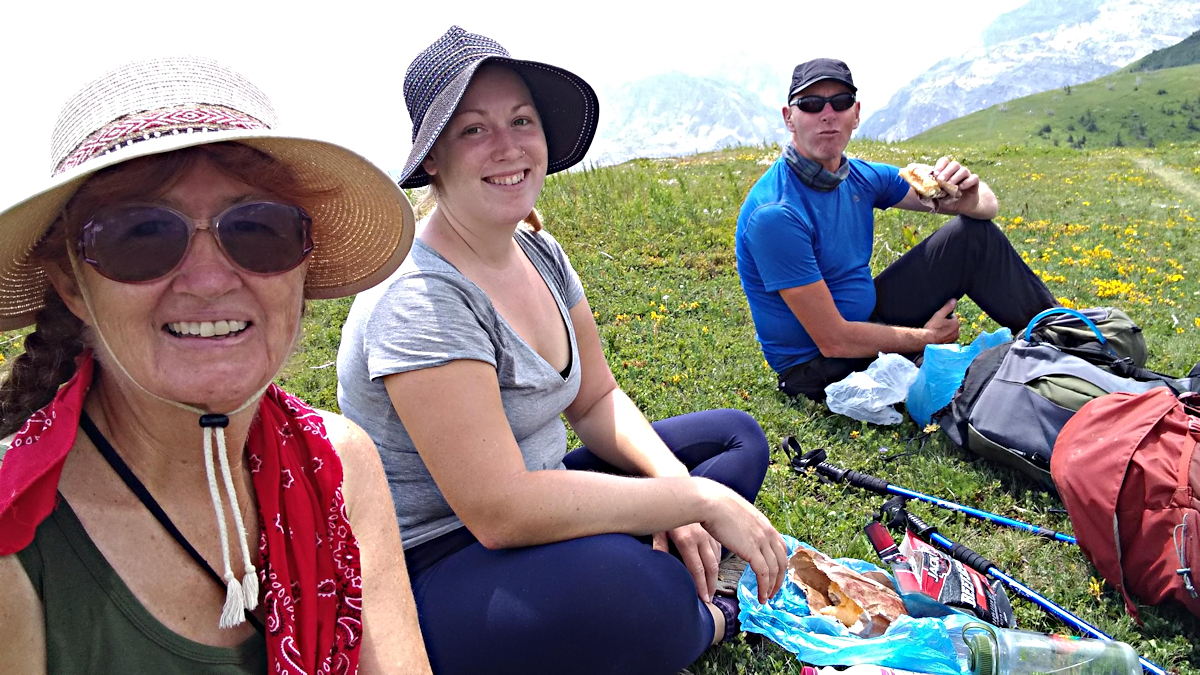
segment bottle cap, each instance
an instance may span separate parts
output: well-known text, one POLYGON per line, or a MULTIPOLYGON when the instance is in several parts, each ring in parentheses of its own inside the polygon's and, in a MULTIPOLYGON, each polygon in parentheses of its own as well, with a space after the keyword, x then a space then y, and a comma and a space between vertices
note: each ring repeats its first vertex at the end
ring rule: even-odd
POLYGON ((966 638, 971 654, 971 669, 975 675, 999 675, 996 662, 995 645, 988 634, 976 634, 966 638))

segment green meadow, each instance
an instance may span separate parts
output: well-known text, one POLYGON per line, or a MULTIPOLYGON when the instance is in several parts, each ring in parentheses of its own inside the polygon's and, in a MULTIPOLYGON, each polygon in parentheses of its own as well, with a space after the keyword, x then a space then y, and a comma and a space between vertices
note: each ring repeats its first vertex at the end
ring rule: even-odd
MULTIPOLYGON (((830 413, 820 404, 790 401, 775 391, 775 376, 762 359, 736 272, 732 239, 739 207, 748 189, 780 152, 777 147, 752 147, 682 158, 634 161, 618 166, 550 176, 539 205, 547 227, 563 244, 586 286, 609 362, 619 382, 652 420, 714 406, 739 408, 754 414, 773 441, 794 433, 805 448, 826 447, 834 463, 887 477, 893 483, 1063 531, 1071 529, 1060 503, 1017 474, 979 461, 908 421, 897 427, 868 426, 830 413)), ((1001 224, 1016 247, 1066 305, 1123 307, 1145 329, 1153 369, 1182 375, 1200 358, 1200 284, 1193 269, 1200 245, 1194 234, 1200 211, 1200 146, 1072 151, 1050 147, 965 147, 855 142, 849 151, 859 157, 901 165, 951 154, 980 173, 1001 196, 1001 224)), ((1146 608, 1142 628, 1126 617, 1120 600, 1078 550, 914 504, 913 510, 997 563, 1004 570, 1164 666, 1189 674, 1200 673, 1200 620, 1177 608, 1146 608)), ((874 559, 861 528, 882 499, 792 473, 778 449, 758 503, 779 529, 833 555, 874 559)), ((348 300, 312 303, 301 350, 282 379, 285 386, 322 406, 336 406, 334 359, 348 300)), ((690 671, 694 673, 799 673, 799 662, 772 643, 752 637, 710 650, 690 671)), ((873 267, 879 271, 943 222, 938 217, 895 211, 878 216, 873 267)), ((1063 629, 1033 605, 1014 599, 1021 627, 1042 631, 1063 629)), ((968 301, 961 304, 963 341, 997 327, 968 301)))
POLYGON ((916 141, 930 144, 971 145, 1001 142, 1078 149, 1110 147, 1151 148, 1170 143, 1200 142, 1200 64, 1149 71, 1138 70, 1133 66, 1086 83, 1039 93, 998 104, 935 127, 915 137, 916 141))
MULTIPOLYGON (((825 447, 836 464, 886 477, 893 483, 1069 533, 1071 526, 1059 502, 1016 473, 980 461, 908 421, 892 428, 867 425, 829 413, 821 404, 791 401, 775 391, 775 376, 762 359, 736 272, 733 243, 738 208, 751 185, 779 154, 779 147, 749 147, 690 157, 633 161, 619 166, 558 174, 548 179, 539 206, 549 231, 564 245, 586 286, 609 362, 619 382, 652 420, 715 406, 739 408, 754 414, 773 441, 794 433, 805 449, 825 447)), ((1200 144, 1159 143, 1157 148, 1057 148, 1050 144, 981 146, 951 135, 938 144, 854 142, 848 151, 857 157, 900 165, 950 154, 979 173, 997 191, 1002 205, 999 223, 1022 255, 1067 306, 1115 305, 1126 310, 1143 328, 1150 347, 1150 368, 1183 375, 1200 356, 1200 283, 1193 267, 1200 256, 1200 241, 1194 235, 1200 210, 1200 144)), ((991 559, 1003 570, 1167 668, 1188 675, 1200 675, 1200 620, 1177 607, 1143 608, 1144 627, 1132 623, 1113 588, 1102 582, 1079 550, 915 504, 911 510, 991 559)), ((778 449, 758 503, 777 528, 834 556, 875 557, 861 529, 883 499, 792 473, 778 449)), ((281 385, 316 405, 336 410, 336 349, 350 300, 310 302, 301 347, 280 378, 281 385)), ((708 651, 689 671, 696 673, 800 673, 800 665, 790 654, 766 640, 751 635, 708 651)), ((873 266, 877 272, 941 224, 940 217, 896 211, 878 215, 873 266)), ((1021 627, 1048 633, 1065 629, 1034 606, 1013 597, 1021 627)), ((970 302, 960 304, 963 341, 997 327, 970 302)), ((10 334, 1 348, 10 359, 21 347, 10 334)), ((1054 117, 1055 132, 1069 115, 1054 117)))

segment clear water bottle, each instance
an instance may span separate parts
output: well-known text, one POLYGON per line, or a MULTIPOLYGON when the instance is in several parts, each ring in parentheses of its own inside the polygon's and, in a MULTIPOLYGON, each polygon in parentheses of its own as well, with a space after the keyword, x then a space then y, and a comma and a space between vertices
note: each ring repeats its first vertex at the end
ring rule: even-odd
POLYGON ((978 623, 973 623, 963 628, 961 638, 969 653, 969 668, 974 675, 1140 675, 1141 669, 1137 653, 1127 644, 1115 641, 1105 641, 998 628, 978 623))

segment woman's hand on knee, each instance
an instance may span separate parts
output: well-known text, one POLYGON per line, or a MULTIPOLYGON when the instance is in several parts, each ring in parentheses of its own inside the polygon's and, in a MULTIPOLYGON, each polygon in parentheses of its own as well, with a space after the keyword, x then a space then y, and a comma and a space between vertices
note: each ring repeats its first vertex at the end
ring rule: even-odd
POLYGON ((707 506, 706 513, 700 524, 713 538, 748 562, 757 579, 759 602, 764 603, 780 589, 786 579, 788 564, 788 555, 782 538, 764 515, 734 491, 718 483, 702 478, 696 478, 701 482, 707 506))
POLYGON ((720 558, 721 544, 715 539, 698 523, 692 523, 654 536, 654 549, 666 552, 668 548, 667 538, 674 543, 685 566, 693 578, 699 597, 706 601, 711 601, 716 591, 720 558))

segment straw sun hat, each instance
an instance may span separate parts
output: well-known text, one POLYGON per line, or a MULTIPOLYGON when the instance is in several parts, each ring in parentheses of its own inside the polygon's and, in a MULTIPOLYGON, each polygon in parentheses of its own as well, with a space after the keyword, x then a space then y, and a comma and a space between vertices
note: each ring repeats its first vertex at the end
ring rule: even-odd
POLYGON ((529 90, 542 121, 548 152, 547 175, 564 170, 583 159, 596 133, 598 118, 598 101, 595 91, 583 79, 564 69, 538 62, 513 59, 501 45, 485 36, 469 33, 455 25, 417 56, 406 71, 404 83, 404 97, 413 125, 413 148, 401 174, 401 187, 415 188, 427 185, 431 179, 421 165, 461 100, 475 72, 487 61, 508 65, 522 78, 529 90))
POLYGON ((51 179, 33 195, 0 212, 0 331, 32 325, 49 282, 38 264, 28 259, 31 251, 82 184, 95 172, 131 159, 211 143, 233 141, 252 147, 286 164, 307 187, 335 190, 335 196, 308 208, 313 221, 313 247, 305 283, 306 298, 332 298, 350 295, 375 285, 396 269, 410 248, 414 233, 413 211, 405 195, 387 174, 357 153, 331 143, 275 132, 276 114, 262 92, 242 76, 210 60, 192 57, 155 59, 126 65, 87 85, 64 105, 51 137, 51 179))

